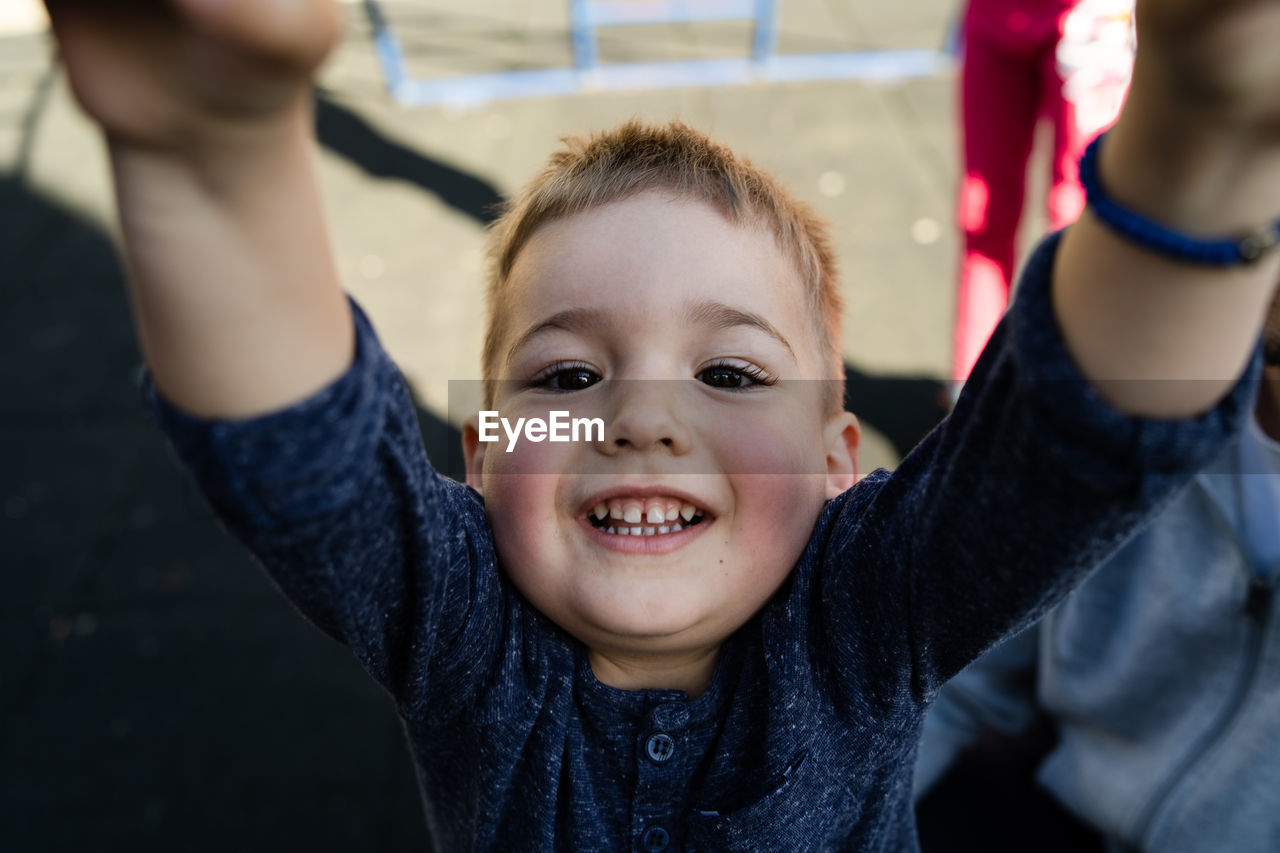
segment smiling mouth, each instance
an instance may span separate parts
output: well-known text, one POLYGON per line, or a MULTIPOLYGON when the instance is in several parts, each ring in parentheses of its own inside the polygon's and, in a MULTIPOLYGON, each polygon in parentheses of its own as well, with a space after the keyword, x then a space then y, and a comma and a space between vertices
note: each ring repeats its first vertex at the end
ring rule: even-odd
POLYGON ((649 537, 673 534, 704 522, 707 516, 703 509, 675 498, 624 498, 612 499, 598 503, 586 517, 593 527, 611 535, 649 537))

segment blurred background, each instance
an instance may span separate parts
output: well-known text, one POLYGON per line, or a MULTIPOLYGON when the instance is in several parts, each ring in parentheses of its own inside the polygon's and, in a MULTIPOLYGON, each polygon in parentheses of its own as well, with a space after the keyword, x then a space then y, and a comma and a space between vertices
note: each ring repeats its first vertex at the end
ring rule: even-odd
MULTIPOLYGON (((417 787, 391 703, 343 649, 306 624, 212 519, 141 410, 135 387, 138 360, 113 241, 110 187, 103 146, 70 99, 41 8, 34 0, 1 0, 0 5, 0 661, 0 850, 406 850, 426 847, 417 787)), ((478 379, 484 232, 495 205, 529 177, 564 135, 603 128, 631 117, 684 120, 726 141, 774 174, 834 222, 847 308, 844 336, 852 408, 868 427, 862 470, 893 465, 938 418, 950 353, 956 245, 953 221, 957 153, 953 70, 943 50, 959 8, 954 0, 781 0, 777 52, 782 55, 874 50, 921 50, 939 53, 937 69, 923 76, 678 88, 404 106, 390 95, 368 7, 345 3, 349 28, 317 91, 320 171, 340 272, 413 385, 430 454, 445 468, 458 438, 449 421, 449 380, 478 379)), ((413 80, 573 65, 567 0, 397 0, 379 4, 413 80)), ((745 21, 602 29, 601 64, 747 56, 753 29, 745 21)))

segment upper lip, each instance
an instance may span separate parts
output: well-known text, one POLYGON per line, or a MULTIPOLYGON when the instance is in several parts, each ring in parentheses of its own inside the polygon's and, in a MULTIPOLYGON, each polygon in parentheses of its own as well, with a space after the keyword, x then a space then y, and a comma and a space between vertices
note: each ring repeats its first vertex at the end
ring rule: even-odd
POLYGON ((644 499, 660 497, 669 497, 691 505, 709 515, 712 514, 705 501, 682 490, 659 484, 648 485, 618 485, 592 494, 583 504, 580 509, 581 514, 589 514, 600 504, 616 498, 629 498, 644 499))

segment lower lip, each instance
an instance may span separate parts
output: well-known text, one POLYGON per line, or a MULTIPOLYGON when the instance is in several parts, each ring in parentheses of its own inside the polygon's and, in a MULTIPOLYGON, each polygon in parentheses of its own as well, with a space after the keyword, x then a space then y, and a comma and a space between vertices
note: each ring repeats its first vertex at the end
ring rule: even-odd
POLYGON ((700 536, 714 521, 705 518, 700 523, 684 528, 678 532, 648 536, 640 536, 611 534, 594 526, 585 517, 579 520, 595 540, 608 549, 619 553, 653 555, 668 553, 684 546, 700 536))

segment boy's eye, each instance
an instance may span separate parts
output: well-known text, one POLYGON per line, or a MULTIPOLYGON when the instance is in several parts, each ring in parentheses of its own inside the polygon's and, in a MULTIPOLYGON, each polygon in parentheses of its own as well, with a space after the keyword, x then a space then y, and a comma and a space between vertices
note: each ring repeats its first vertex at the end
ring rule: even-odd
POLYGON ((761 369, 753 365, 715 364, 701 370, 696 377, 699 381, 712 387, 723 389, 744 389, 749 387, 774 384, 771 378, 761 369))
POLYGON ((595 371, 586 365, 576 364, 556 364, 544 370, 534 377, 530 384, 535 387, 557 392, 566 392, 583 390, 599 382, 601 378, 595 371))

